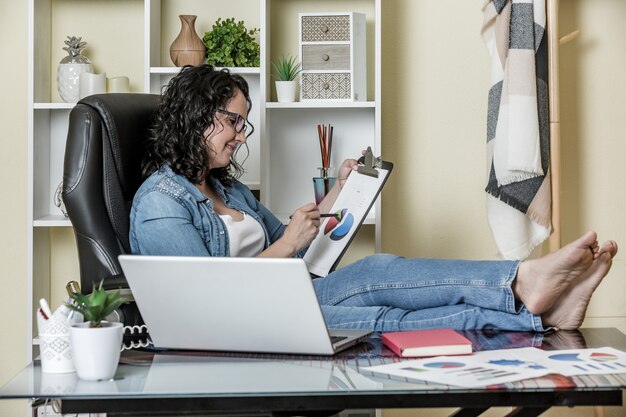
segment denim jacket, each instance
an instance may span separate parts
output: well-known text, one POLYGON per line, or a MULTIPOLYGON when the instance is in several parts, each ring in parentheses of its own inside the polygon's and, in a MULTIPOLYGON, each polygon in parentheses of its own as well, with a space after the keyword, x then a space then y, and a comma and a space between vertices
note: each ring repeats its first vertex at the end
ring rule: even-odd
MULTIPOLYGON (((195 256, 229 256, 229 239, 227 230, 222 220, 214 210, 214 203, 186 178, 173 172, 169 165, 163 165, 160 169, 147 178, 135 194, 130 216, 130 243, 133 254, 150 255, 195 256)), ((268 209, 258 202, 249 189, 237 180, 231 185, 225 185, 212 178, 212 185, 228 207, 245 212, 260 223, 265 233, 265 249, 283 235, 285 227, 268 209)), ((303 256, 302 252, 295 256, 303 256)))

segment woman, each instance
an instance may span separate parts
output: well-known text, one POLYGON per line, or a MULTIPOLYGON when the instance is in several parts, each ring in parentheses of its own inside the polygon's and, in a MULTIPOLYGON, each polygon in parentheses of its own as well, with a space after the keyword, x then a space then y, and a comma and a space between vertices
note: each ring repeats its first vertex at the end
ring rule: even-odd
MULTIPOLYGON (((251 106, 248 87, 244 79, 225 70, 217 71, 209 66, 186 67, 169 84, 164 92, 148 144, 143 169, 146 179, 135 196, 131 213, 130 241, 133 253, 148 255, 301 257, 318 232, 321 213, 329 210, 348 176, 358 166, 355 160, 346 160, 340 167, 336 185, 318 207, 313 202, 297 209, 288 225, 284 225, 254 198, 250 190, 236 179, 243 170, 234 157, 254 128, 246 122, 251 106)), ((618 245, 611 240, 599 246, 594 232, 589 232, 561 250, 536 260, 522 261, 467 261, 403 258, 391 255, 373 255, 335 271, 324 278, 314 278, 313 283, 329 327, 370 329, 378 332, 440 327, 463 329, 495 328, 523 331, 542 331, 549 327, 572 329, 580 326, 593 291, 609 270, 618 245)))

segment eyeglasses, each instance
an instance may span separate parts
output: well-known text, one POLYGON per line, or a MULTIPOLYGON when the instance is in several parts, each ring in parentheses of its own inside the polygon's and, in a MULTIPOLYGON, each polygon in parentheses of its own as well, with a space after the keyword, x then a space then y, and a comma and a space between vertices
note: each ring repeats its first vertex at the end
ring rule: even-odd
POLYGON ((236 133, 240 133, 243 131, 244 133, 249 129, 250 125, 244 117, 239 114, 235 113, 222 109, 217 109, 217 112, 227 115, 229 117, 229 121, 231 125, 234 129, 236 133))

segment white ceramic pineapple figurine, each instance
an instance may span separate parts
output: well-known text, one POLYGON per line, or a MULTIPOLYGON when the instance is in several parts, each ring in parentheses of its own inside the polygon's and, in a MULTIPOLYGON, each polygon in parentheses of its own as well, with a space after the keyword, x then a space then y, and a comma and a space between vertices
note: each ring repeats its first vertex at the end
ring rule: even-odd
POLYGON ((82 50, 86 47, 87 43, 83 41, 81 37, 68 36, 68 39, 64 42, 67 46, 62 49, 68 52, 68 56, 64 57, 60 62, 57 71, 57 89, 63 101, 70 103, 74 103, 78 101, 79 97, 79 82, 80 74, 86 72, 93 73, 93 67, 89 59, 82 55, 82 50))

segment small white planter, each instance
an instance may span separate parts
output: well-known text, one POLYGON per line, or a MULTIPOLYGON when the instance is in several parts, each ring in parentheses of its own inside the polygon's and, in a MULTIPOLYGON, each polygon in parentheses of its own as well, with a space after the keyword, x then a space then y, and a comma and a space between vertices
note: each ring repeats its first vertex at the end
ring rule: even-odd
POLYGON ((120 356, 123 334, 123 327, 122 323, 112 323, 102 322, 103 327, 97 328, 90 328, 88 322, 73 325, 70 329, 72 351, 74 364, 77 374, 80 379, 93 381, 98 380, 107 380, 113 378, 117 368, 120 356))
POLYGON ((296 100, 297 87, 297 83, 296 79, 291 81, 276 81, 276 86, 277 98, 278 102, 295 102, 296 100))

